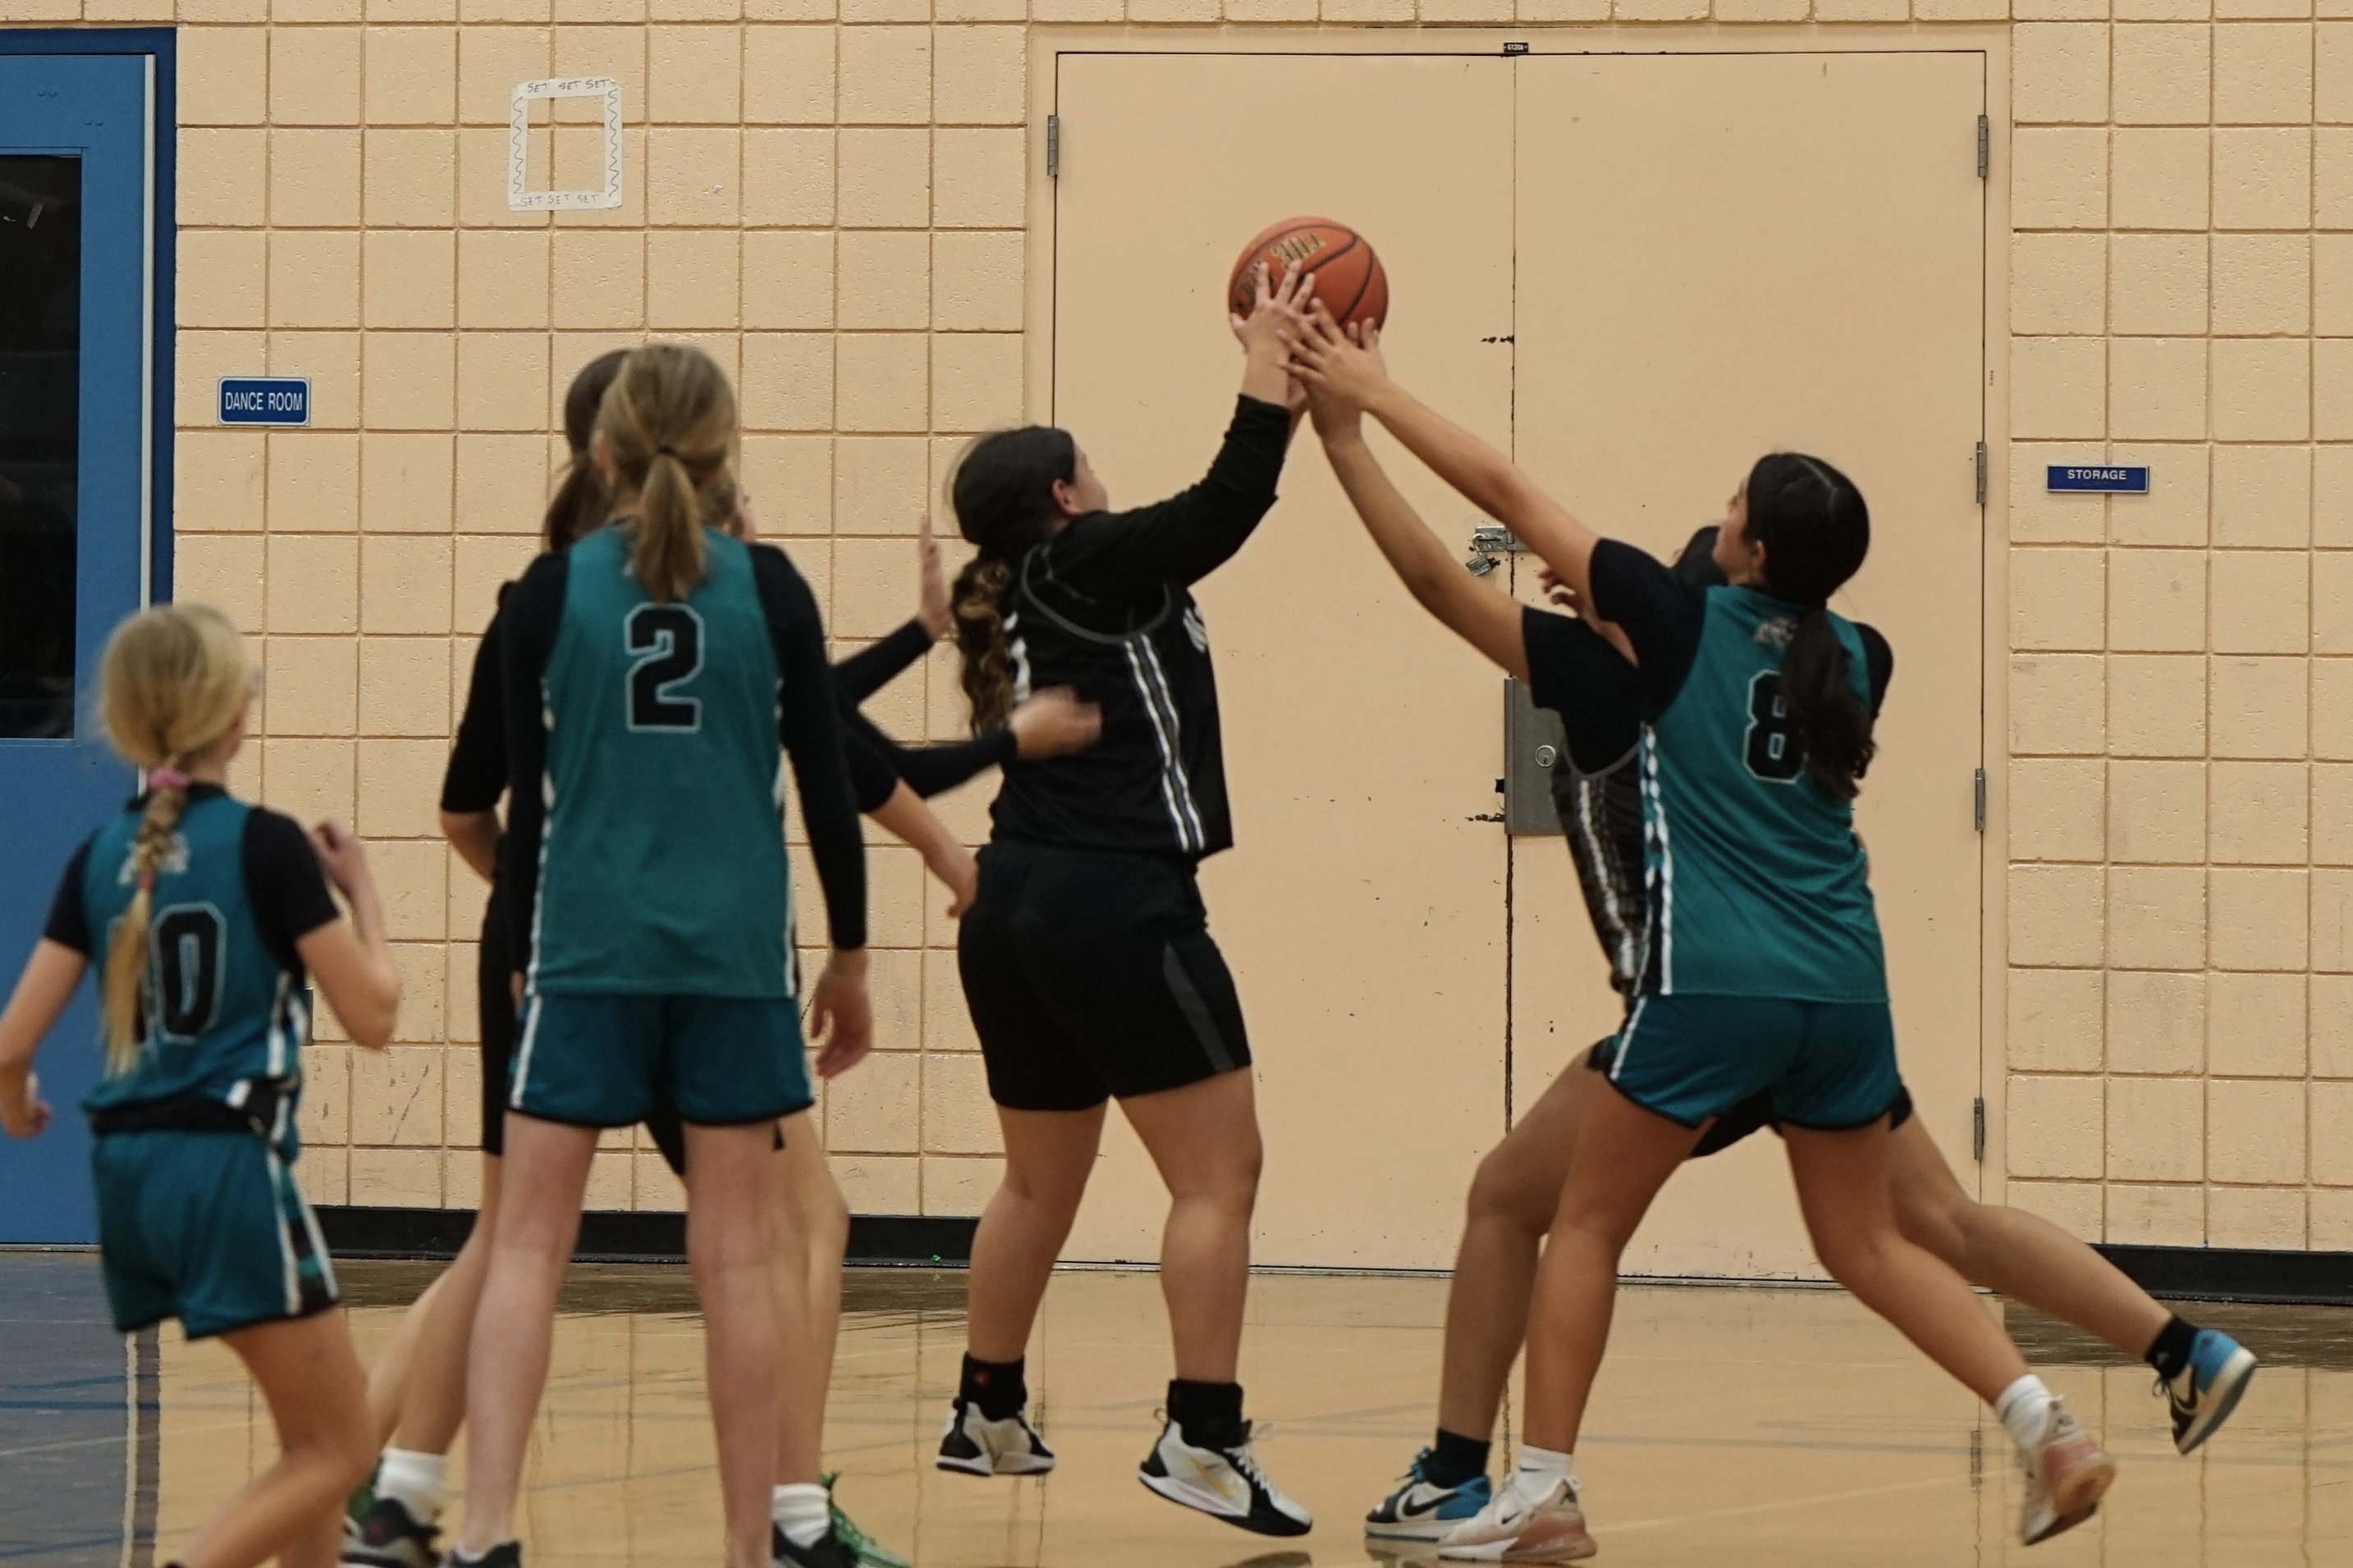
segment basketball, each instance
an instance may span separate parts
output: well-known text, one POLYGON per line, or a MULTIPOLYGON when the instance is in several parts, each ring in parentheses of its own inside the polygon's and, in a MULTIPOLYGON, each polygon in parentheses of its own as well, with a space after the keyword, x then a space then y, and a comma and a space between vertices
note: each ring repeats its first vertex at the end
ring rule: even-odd
POLYGON ((1360 235, 1344 224, 1322 216, 1297 216, 1273 225, 1250 240, 1236 261, 1229 279, 1229 307, 1231 314, 1248 316, 1253 305, 1252 270, 1261 260, 1268 266, 1271 282, 1279 282, 1287 265, 1295 264, 1303 273, 1313 274, 1315 297, 1342 326, 1361 321, 1378 328, 1385 321, 1388 303, 1388 282, 1377 253, 1360 235))

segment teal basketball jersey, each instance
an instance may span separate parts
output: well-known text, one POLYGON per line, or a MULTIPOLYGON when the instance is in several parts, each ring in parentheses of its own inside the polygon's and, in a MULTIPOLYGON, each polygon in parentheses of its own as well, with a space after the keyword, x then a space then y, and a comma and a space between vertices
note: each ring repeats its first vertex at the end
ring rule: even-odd
MULTIPOLYGON (((265 939, 248 885, 244 847, 251 806, 222 793, 207 790, 194 794, 170 844, 153 890, 143 1037, 135 1067, 121 1076, 102 1078, 82 1102, 91 1113, 197 1094, 241 1108, 265 1088, 277 1097, 270 1138, 282 1158, 291 1159, 299 1147, 294 1118, 301 1082, 300 1049, 310 1035, 310 1002, 300 974, 288 970, 265 939)), ((97 830, 82 857, 81 896, 93 963, 100 976, 114 928, 136 892, 131 855, 143 813, 133 808, 97 830)))
MULTIPOLYGON (((1851 805, 1811 778, 1778 681, 1798 607, 1751 588, 1722 585, 1707 591, 1699 647, 1684 683, 1645 731, 1641 756, 1651 908, 1643 990, 1662 994, 1741 995, 1822 1002, 1880 1002, 1887 999, 1883 952, 1862 844, 1855 832, 1851 805)), ((1829 618, 1848 656, 1857 699, 1872 705, 1864 647, 1853 625, 1832 613, 1829 618)))
POLYGON ((542 680, 546 740, 542 796, 545 810, 528 979, 538 993, 681 994, 758 999, 789 996, 790 892, 783 831, 778 661, 745 545, 706 528, 707 575, 683 601, 654 602, 628 569, 628 531, 608 526, 570 547, 562 610, 542 680))

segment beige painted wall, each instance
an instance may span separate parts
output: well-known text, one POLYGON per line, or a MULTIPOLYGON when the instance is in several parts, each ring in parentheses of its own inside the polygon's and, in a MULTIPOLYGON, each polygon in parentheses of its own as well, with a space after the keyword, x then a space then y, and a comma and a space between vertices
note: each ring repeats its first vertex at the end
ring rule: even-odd
MULTIPOLYGON (((824 591, 839 637, 885 631, 908 600, 906 531, 944 448, 1024 403, 1025 254, 1029 22, 1133 23, 1142 43, 1199 44, 1217 22, 1355 29, 1365 24, 1586 23, 1621 43, 1655 22, 1723 47, 1752 23, 1799 23, 1834 47, 1846 23, 1904 24, 1927 43, 2006 20, 2000 0, 0 0, 0 23, 181 22, 179 584, 266 633, 271 687, 247 782, 287 809, 353 816, 377 850, 412 985, 403 1044, 383 1059, 319 1054, 306 1172, 322 1201, 464 1204, 473 1183, 471 945, 478 894, 435 841, 429 805, 453 706, 492 586, 522 560, 548 469, 549 405, 583 358, 650 330, 704 341, 745 381, 750 485, 824 591), (620 77, 629 124, 627 206, 606 215, 512 216, 500 197, 507 88, 559 72, 620 77), (318 428, 261 437, 208 427, 211 378, 265 370, 315 378, 318 428)), ((2095 1238, 2234 1246, 2353 1247, 2353 25, 2293 0, 2016 1, 2010 37, 2015 128, 1997 141, 1993 212, 2012 214, 2005 346, 1998 255, 1989 406, 2009 416, 2010 492, 1989 508, 1989 598, 2012 651, 1992 660, 1995 877, 1989 976, 1996 1142, 1988 1184, 2095 1238), (2102 452, 2153 465, 2158 491, 2146 500, 2049 499, 2036 484, 2044 460, 2102 452)), ((972 1213, 993 1180, 992 1132, 942 926, 910 855, 876 852, 883 1053, 824 1108, 851 1200, 866 1212, 972 1213)), ((599 1161, 595 1202, 656 1207, 676 1197, 649 1153, 616 1147, 599 1161)), ((953 728, 952 688, 937 665, 880 705, 902 731, 953 728)))

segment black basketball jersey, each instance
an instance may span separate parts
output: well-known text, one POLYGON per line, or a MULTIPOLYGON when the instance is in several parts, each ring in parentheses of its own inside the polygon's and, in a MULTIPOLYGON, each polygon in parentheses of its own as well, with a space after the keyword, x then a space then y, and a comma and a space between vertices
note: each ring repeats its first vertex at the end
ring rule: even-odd
POLYGON ((1003 607, 1018 698, 1063 686, 1102 709, 1102 738, 1074 756, 1008 762, 991 816, 998 837, 1054 845, 1174 855, 1195 861, 1232 846, 1233 834, 1223 769, 1219 712, 1208 630, 1188 587, 1237 552, 1272 504, 1291 426, 1282 407, 1243 397, 1207 477, 1175 498, 1134 511, 1082 516, 1017 560, 1003 607))

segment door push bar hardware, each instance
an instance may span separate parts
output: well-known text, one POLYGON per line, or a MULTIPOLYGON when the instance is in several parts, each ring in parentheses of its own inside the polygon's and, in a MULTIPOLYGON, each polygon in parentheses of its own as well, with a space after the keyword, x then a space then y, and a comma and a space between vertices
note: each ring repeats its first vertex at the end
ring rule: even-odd
POLYGON ((1471 553, 1465 563, 1466 570, 1475 576, 1484 576, 1498 568, 1503 555, 1525 552, 1527 547, 1507 528, 1494 524, 1482 524, 1474 528, 1470 545, 1471 553))

